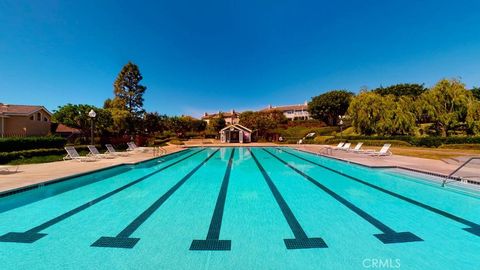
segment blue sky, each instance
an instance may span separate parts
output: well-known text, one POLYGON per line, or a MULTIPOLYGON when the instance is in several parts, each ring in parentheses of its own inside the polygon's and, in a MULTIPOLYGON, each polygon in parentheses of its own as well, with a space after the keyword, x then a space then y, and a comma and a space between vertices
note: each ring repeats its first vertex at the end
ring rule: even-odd
POLYGON ((185 114, 199 116, 204 112, 255 109, 271 105, 302 103, 313 96, 332 89, 346 89, 356 92, 362 87, 372 88, 403 82, 425 83, 429 87, 441 78, 459 78, 469 86, 480 86, 480 1, 384 1, 191 1, 10 1, 0 0, 0 103, 45 105, 50 111, 65 103, 84 103, 102 106, 104 100, 113 95, 113 82, 122 66, 130 60, 139 65, 146 85, 145 106, 147 110, 174 115, 185 114))

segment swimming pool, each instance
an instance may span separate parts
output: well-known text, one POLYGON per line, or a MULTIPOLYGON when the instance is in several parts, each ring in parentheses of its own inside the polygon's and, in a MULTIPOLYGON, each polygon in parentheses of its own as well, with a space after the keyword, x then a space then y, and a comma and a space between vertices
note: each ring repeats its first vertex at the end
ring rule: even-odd
POLYGON ((286 148, 232 147, 212 148, 191 149, 133 166, 127 165, 73 178, 69 180, 0 197, 0 260, 3 269, 363 269, 393 268, 408 269, 478 269, 480 260, 480 196, 474 193, 466 194, 431 184, 417 176, 407 175, 384 169, 373 169, 286 148))

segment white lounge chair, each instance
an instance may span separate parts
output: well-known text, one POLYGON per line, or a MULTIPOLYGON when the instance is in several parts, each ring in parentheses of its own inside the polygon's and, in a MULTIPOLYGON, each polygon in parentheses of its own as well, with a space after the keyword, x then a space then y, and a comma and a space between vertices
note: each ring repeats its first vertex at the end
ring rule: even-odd
POLYGON ((343 142, 339 142, 337 146, 328 146, 325 148, 332 149, 338 149, 342 148, 345 143, 343 142))
POLYGON ((127 151, 142 151, 144 152, 149 150, 149 148, 145 147, 139 147, 133 142, 129 142, 128 144, 127 142, 128 149, 127 147, 127 151))
POLYGON ((361 148, 363 144, 363 142, 358 142, 356 146, 352 149, 347 150, 355 153, 359 153, 363 151, 361 148))
POLYGON ((97 160, 93 157, 89 156, 80 156, 74 147, 70 146, 68 146, 64 148, 66 149, 67 154, 63 159, 63 160, 67 160, 84 161, 93 161, 97 160))
POLYGON ((335 149, 337 150, 348 151, 350 149, 351 143, 345 143, 342 147, 335 149))
POLYGON ((121 156, 128 156, 128 153, 126 152, 117 152, 114 147, 110 144, 105 144, 106 149, 107 147, 107 152, 112 155, 121 156))
POLYGON ((103 154, 99 152, 97 148, 93 145, 89 145, 87 146, 90 152, 88 155, 97 158, 104 158, 108 159, 115 158, 115 156, 110 153, 107 150, 107 152, 103 154))
POLYGON ((391 144, 384 144, 380 151, 367 151, 366 153, 371 156, 391 156, 392 154, 392 152, 388 150, 391 146, 391 144))
POLYGON ((17 172, 18 170, 18 164, 17 166, 9 165, 0 165, 0 171, 10 172, 17 172), (14 167, 16 169, 13 171, 14 167))

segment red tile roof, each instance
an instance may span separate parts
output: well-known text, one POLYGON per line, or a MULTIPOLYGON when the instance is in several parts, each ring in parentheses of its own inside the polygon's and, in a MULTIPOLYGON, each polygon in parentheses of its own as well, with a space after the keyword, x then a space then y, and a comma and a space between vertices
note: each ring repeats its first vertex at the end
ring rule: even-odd
POLYGON ((56 127, 56 132, 59 133, 80 133, 82 132, 78 129, 70 127, 67 126, 62 124, 58 124, 57 129, 56 127))
POLYGON ((0 103, 0 114, 7 115, 29 115, 35 112, 40 110, 44 110, 46 112, 51 115, 51 113, 46 109, 42 106, 26 105, 12 105, 0 103))

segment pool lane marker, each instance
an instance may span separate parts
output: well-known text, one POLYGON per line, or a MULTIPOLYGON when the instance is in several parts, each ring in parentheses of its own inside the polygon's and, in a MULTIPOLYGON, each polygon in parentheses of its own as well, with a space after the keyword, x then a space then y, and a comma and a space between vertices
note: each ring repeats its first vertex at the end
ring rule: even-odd
POLYGON ((133 248, 141 238, 131 238, 130 236, 166 201, 189 179, 205 164, 221 149, 218 148, 204 160, 187 174, 179 181, 160 197, 143 212, 138 216, 120 232, 120 233, 113 237, 105 236, 101 237, 90 246, 94 247, 126 248, 133 248))
POLYGON ((279 149, 286 153, 294 156, 300 159, 328 170, 343 176, 349 179, 360 183, 387 194, 407 202, 424 209, 440 215, 447 218, 463 224, 468 226, 471 228, 461 228, 470 233, 480 237, 480 224, 478 224, 447 212, 431 206, 410 198, 391 191, 381 187, 349 175, 333 169, 313 161, 309 160, 285 150, 279 149))
POLYGON ((290 208, 277 188, 268 174, 258 160, 252 151, 248 147, 248 151, 249 151, 258 168, 261 172, 276 201, 280 208, 287 222, 295 237, 296 238, 290 239, 283 239, 287 249, 297 249, 320 248, 327 248, 328 246, 322 238, 309 238, 296 218, 290 208))
POLYGON ((296 168, 274 154, 264 148, 263 150, 268 153, 273 157, 299 174, 312 183, 321 189, 333 198, 348 208, 362 218, 374 226, 383 233, 373 235, 385 244, 398 243, 410 242, 423 241, 421 238, 410 232, 397 232, 380 221, 374 217, 367 213, 336 193, 317 181, 313 178, 296 168))
POLYGON ((204 240, 193 240, 190 247, 190 250, 231 250, 231 240, 219 240, 226 198, 229 182, 233 161, 234 156, 235 148, 233 148, 230 155, 227 167, 221 186, 217 199, 212 218, 210 224, 206 239, 204 240))
POLYGON ((47 235, 46 233, 39 233, 42 231, 84 210, 116 194, 134 185, 139 183, 148 178, 187 159, 205 150, 207 148, 204 148, 191 154, 168 165, 157 170, 120 187, 84 204, 77 207, 65 213, 47 221, 31 229, 24 232, 10 232, 0 236, 0 242, 32 243, 33 243, 47 235))

